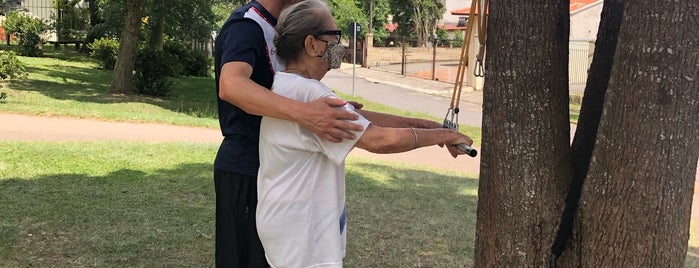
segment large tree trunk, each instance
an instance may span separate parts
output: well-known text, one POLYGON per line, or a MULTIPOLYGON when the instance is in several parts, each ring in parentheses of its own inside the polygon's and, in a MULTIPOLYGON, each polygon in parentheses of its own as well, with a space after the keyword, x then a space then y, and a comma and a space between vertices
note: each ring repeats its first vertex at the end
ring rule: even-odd
POLYGON ((99 0, 92 0, 88 2, 88 10, 89 14, 90 26, 93 27, 102 21, 101 20, 99 14, 99 0))
MULTIPOLYGON (((92 0, 88 2, 89 22, 89 30, 87 35, 85 39, 85 44, 92 44, 98 37, 97 33, 93 32, 94 27, 101 22, 99 8, 99 0, 92 0)), ((80 51, 84 53, 89 51, 89 47, 87 45, 82 45, 80 51)))
POLYGON ((166 4, 165 0, 154 0, 153 5, 153 12, 154 23, 151 29, 151 33, 149 41, 149 47, 155 49, 163 49, 164 41, 165 21, 167 10, 166 4))
POLYGON ((569 1, 546 0, 533 2, 513 0, 490 2, 484 96, 483 119, 483 137, 475 251, 475 267, 545 267, 548 263, 550 249, 563 206, 562 200, 572 177, 570 158, 570 128, 568 114, 568 72, 569 1))
POLYGON ((686 256, 691 207, 699 146, 699 85, 697 81, 699 54, 699 36, 695 33, 699 26, 699 4, 694 0, 666 0, 662 1, 638 0, 626 2, 613 68, 592 159, 583 189, 580 206, 580 255, 578 267, 682 267, 686 256))
POLYGON ((122 32, 121 37, 117 61, 116 62, 110 90, 113 93, 125 93, 130 92, 133 81, 133 71, 135 67, 135 59, 139 40, 142 12, 145 0, 128 0, 128 12, 125 24, 122 32))
POLYGON ((605 0, 603 6, 599 28, 595 45, 594 57, 589 72, 579 118, 574 139, 571 146, 573 164, 574 180, 569 188, 566 199, 566 204, 552 252, 559 256, 566 246, 570 248, 560 261, 561 267, 574 267, 578 260, 577 244, 571 240, 574 217, 585 177, 586 177, 596 138, 612 67, 617 44, 618 36, 623 16, 623 0, 605 0))

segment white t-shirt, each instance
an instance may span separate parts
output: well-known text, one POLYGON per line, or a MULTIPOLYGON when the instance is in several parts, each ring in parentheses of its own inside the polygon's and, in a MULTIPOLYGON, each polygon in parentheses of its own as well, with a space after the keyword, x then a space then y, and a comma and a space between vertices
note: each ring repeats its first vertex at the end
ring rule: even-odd
MULTIPOLYGON (((260 131, 260 168, 258 174, 258 203, 256 215, 257 226, 260 239, 264 247, 268 261, 272 267, 342 267, 342 260, 345 254, 346 239, 345 224, 346 213, 345 198, 345 175, 344 160, 364 131, 354 132, 356 139, 335 143, 322 139, 294 122, 263 116, 260 131)), ((276 72, 272 89, 276 94, 304 102, 308 102, 324 97, 338 97, 319 81, 284 72, 276 72)), ((371 123, 359 114, 359 120, 352 121, 366 128, 371 123)), ((356 113, 353 106, 348 104, 342 108, 356 113)))

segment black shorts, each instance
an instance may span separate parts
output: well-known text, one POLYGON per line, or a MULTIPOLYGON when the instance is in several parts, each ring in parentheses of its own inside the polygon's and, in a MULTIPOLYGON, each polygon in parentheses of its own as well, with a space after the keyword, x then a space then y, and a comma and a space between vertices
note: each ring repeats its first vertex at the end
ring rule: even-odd
POLYGON ((216 267, 268 268, 263 248, 257 233, 255 216, 257 201, 257 176, 247 176, 218 170, 214 170, 214 177, 216 196, 216 230, 215 247, 216 267))

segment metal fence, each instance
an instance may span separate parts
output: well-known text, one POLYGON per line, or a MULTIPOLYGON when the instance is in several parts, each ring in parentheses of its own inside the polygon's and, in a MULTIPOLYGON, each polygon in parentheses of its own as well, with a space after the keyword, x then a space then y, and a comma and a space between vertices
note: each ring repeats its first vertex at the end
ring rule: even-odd
POLYGON ((46 21, 52 21, 51 17, 56 14, 56 9, 53 7, 52 0, 21 0, 21 8, 27 11, 36 17, 46 21))
POLYGON ((404 45, 389 47, 374 47, 370 49, 368 53, 374 53, 367 62, 366 66, 373 69, 416 77, 454 83, 455 81, 461 51, 461 47, 438 46, 422 47, 411 47, 413 46, 404 45))
MULTIPOLYGON (((380 47, 373 47, 364 51, 373 54, 365 65, 361 60, 357 62, 369 68, 403 75, 454 83, 456 79, 461 51, 461 47, 438 46, 434 47, 416 47, 408 46, 406 41, 406 46, 380 47)), ((570 41, 569 62, 569 82, 571 95, 582 95, 584 90, 588 71, 594 51, 594 41, 570 41)), ((468 79, 469 75, 464 75, 464 85, 470 85, 468 79)), ((359 55, 363 50, 358 50, 359 55)), ((478 44, 472 43, 472 47, 478 44)))
POLYGON ((569 73, 570 95, 582 95, 587 80, 588 70, 591 64, 594 52, 594 42, 586 40, 571 40, 569 43, 569 73))

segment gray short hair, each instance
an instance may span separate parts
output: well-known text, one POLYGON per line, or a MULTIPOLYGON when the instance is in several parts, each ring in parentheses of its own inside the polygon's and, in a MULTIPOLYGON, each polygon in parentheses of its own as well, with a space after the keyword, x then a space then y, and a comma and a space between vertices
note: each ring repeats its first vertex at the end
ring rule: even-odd
POLYGON ((327 4, 323 1, 319 0, 306 0, 288 7, 282 11, 276 26, 276 35, 274 39, 274 43, 277 48, 277 54, 282 60, 289 61, 293 61, 297 59, 300 52, 304 49, 304 41, 306 36, 315 34, 326 30, 328 19, 332 19, 331 11, 327 4))

